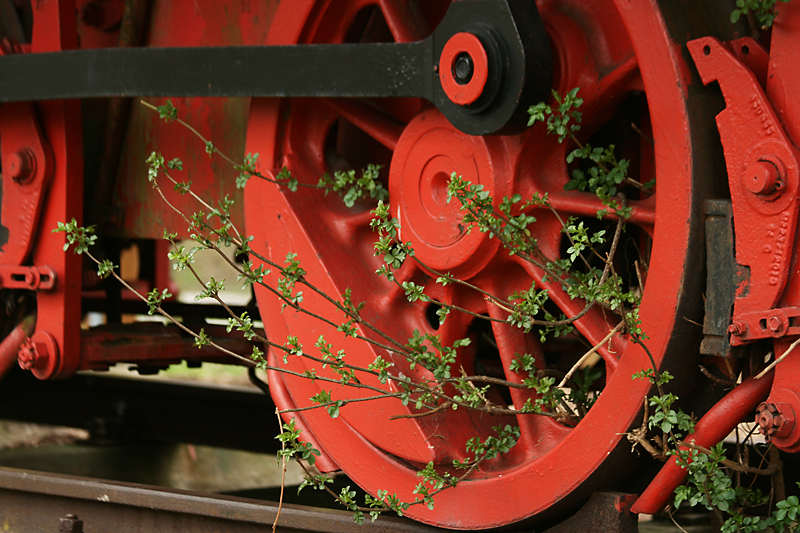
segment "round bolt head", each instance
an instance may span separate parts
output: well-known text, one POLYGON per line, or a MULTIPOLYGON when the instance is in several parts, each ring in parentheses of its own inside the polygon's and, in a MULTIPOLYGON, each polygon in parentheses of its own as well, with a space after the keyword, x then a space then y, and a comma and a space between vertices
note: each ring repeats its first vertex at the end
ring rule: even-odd
POLYGON ((453 72, 456 82, 461 85, 468 84, 473 75, 474 67, 471 56, 467 52, 459 54, 456 59, 453 68, 453 72))
POLYGON ((774 405, 770 403, 762 402, 758 407, 756 411, 755 421, 759 427, 759 431, 765 436, 770 437, 774 432, 775 414, 777 414, 777 410, 774 405))
POLYGON ((735 321, 728 327, 728 331, 731 335, 738 336, 742 335, 746 332, 747 328, 746 323, 739 321, 735 321))
POLYGON ((30 370, 35 368, 38 357, 36 347, 31 339, 27 338, 20 347, 18 354, 18 362, 21 368, 25 370, 30 370))
POLYGON ((748 167, 744 175, 745 184, 752 193, 763 196, 770 195, 777 191, 781 186, 779 169, 773 163, 766 161, 757 161, 748 167))
POLYGON ((32 180, 35 174, 36 166, 36 161, 33 153, 28 149, 22 149, 11 154, 6 163, 6 168, 11 178, 16 182, 20 184, 26 183, 32 180))

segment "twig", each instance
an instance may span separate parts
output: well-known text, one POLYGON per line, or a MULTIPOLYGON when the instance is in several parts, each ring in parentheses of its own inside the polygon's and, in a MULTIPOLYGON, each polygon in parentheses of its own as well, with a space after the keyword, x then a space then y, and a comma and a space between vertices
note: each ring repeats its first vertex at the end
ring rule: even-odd
POLYGON ((737 384, 733 381, 727 381, 715 376, 706 368, 702 365, 699 365, 699 367, 704 376, 717 383, 723 385, 727 387, 732 387, 737 384))
MULTIPOLYGON (((377 400, 387 398, 396 398, 403 395, 400 393, 387 393, 375 396, 351 399, 343 400, 338 400, 343 403, 340 404, 342 407, 350 403, 356 403, 366 401, 377 400)), ((284 409, 279 412, 281 413, 291 413, 312 410, 328 406, 337 404, 337 401, 330 401, 317 404, 312 406, 284 409)))
POLYGON ((450 402, 446 402, 441 404, 434 408, 422 413, 416 413, 404 415, 397 415, 389 417, 389 420, 392 420, 408 418, 420 418, 431 415, 444 410, 450 406, 450 402))
POLYGON ((635 260, 634 263, 635 270, 638 282, 639 288, 642 294, 643 294, 644 291, 643 286, 644 285, 642 277, 641 270, 639 264, 639 260, 635 260))
MULTIPOLYGON (((284 497, 285 483, 285 477, 287 469, 286 457, 281 454, 281 462, 282 468, 280 490, 279 503, 274 523, 273 524, 273 533, 275 533, 281 512, 284 497)), ((283 427, 283 423, 278 409, 276 406, 275 413, 279 422, 280 434, 284 434, 283 427)), ((281 451, 285 450, 285 442, 281 439, 281 451)))
POLYGON ((759 379, 763 377, 767 373, 771 370, 788 355, 800 344, 800 338, 799 338, 793 342, 781 356, 777 358, 769 365, 756 376, 755 379, 759 379))
POLYGON ((558 386, 559 388, 565 386, 566 383, 585 361, 601 347, 610 340, 612 336, 618 332, 624 325, 626 321, 620 321, 601 341, 594 346, 581 357, 566 374, 558 386))
POLYGON ((674 524, 680 531, 684 533, 688 533, 685 529, 680 526, 674 518, 673 513, 671 512, 667 512, 668 515, 674 524))
MULTIPOLYGON (((728 459, 722 459, 721 464, 735 471, 749 474, 762 475, 772 475, 775 471, 775 469, 780 467, 780 463, 776 465, 771 463, 766 469, 759 468, 743 465, 728 459)), ((687 447, 708 455, 714 453, 710 450, 693 442, 682 441, 680 444, 687 447)))

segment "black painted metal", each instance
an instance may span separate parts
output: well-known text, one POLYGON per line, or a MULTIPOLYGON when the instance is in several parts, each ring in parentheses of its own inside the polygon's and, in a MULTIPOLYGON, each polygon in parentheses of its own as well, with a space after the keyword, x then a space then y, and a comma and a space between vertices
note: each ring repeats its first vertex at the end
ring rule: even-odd
POLYGON ((0 419, 6 419, 83 428, 95 432, 95 437, 116 442, 146 441, 159 442, 185 442, 273 454, 279 447, 274 437, 279 430, 271 398, 261 393, 227 388, 215 388, 153 381, 113 378, 100 375, 78 375, 64 381, 39 381, 28 372, 14 370, 5 377, 0 388, 0 419))
POLYGON ((456 127, 469 134, 513 133, 525 128, 525 106, 547 98, 552 76, 552 59, 548 40, 535 3, 525 0, 464 0, 453 3, 433 35, 422 41, 411 43, 329 44, 263 47, 123 48, 69 51, 54 53, 7 55, 0 57, 0 102, 109 97, 183 96, 270 97, 417 97, 432 101, 456 127), (453 34, 464 31, 471 32, 481 40, 489 55, 489 78, 485 92, 474 104, 464 107, 450 101, 442 90, 437 72, 441 50, 453 34))
POLYGON ((741 282, 742 268, 735 262, 731 202, 727 200, 707 200, 704 205, 705 215, 705 228, 707 259, 707 283, 705 303, 705 318, 703 328, 704 337, 701 346, 701 353, 708 355, 731 357, 730 336, 727 329, 731 323, 736 287, 741 282))
MULTIPOLYGON (((69 513, 83 521, 83 530, 87 533, 169 533, 176 532, 209 533, 262 533, 270 530, 278 511, 278 503, 163 489, 141 485, 112 483, 91 479, 4 468, 0 468, 0 514, 8 531, 55 532, 69 513)), ((303 532, 334 533, 432 533, 444 531, 392 516, 381 517, 375 522, 360 526, 353 523, 352 513, 286 504, 281 510, 277 531, 283 533, 303 532)))
POLYGON ((223 96, 234 97, 257 96, 336 97, 425 97, 431 94, 432 76, 423 74, 432 71, 431 41, 414 43, 388 44, 384 43, 284 46, 161 48, 122 48, 68 51, 55 53, 11 55, 0 57, 0 102, 99 97, 185 96, 223 96))

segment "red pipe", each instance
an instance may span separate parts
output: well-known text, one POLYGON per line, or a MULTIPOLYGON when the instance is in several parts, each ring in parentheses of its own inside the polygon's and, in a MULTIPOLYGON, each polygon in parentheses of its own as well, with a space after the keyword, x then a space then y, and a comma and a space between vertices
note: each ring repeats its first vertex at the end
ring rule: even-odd
POLYGON ((24 340, 32 335, 34 331, 36 323, 36 314, 31 314, 23 319, 9 334, 0 344, 0 379, 4 376, 7 371, 16 363, 19 349, 24 340))
MULTIPOLYGON (((727 436, 747 414, 753 411, 757 405, 766 399, 771 389, 774 377, 774 369, 760 379, 749 378, 735 388, 709 410, 695 426, 695 431, 685 440, 707 448, 713 446, 727 436)), ((677 459, 671 457, 633 505, 630 512, 636 513, 655 514, 661 511, 672 498, 676 488, 684 482, 688 472, 678 464, 677 459)))

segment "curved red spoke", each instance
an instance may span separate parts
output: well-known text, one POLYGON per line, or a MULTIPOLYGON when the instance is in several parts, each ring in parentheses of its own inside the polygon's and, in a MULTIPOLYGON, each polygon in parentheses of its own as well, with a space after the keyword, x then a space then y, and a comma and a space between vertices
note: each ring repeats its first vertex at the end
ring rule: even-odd
POLYGON ((379 0, 379 4, 392 34, 397 43, 418 41, 424 38, 430 33, 430 29, 419 7, 417 0, 379 0))
POLYGON ((584 101, 580 111, 593 115, 597 112, 596 107, 607 107, 611 102, 620 100, 633 90, 641 89, 641 80, 638 62, 635 56, 631 55, 623 61, 613 66, 601 74, 597 73, 597 80, 589 88, 579 91, 579 95, 584 101))
POLYGON ((343 117, 390 150, 394 150, 405 126, 402 122, 379 108, 363 100, 341 99, 325 99, 324 102, 343 117))
MULTIPOLYGON (((614 334, 610 339, 605 340, 610 331, 614 328, 621 319, 612 312, 595 305, 585 314, 573 323, 574 327, 583 335, 591 347, 596 347, 596 351, 605 361, 608 374, 612 374, 618 363, 618 359, 626 347, 628 342, 625 336, 618 333, 614 334)), ((548 291, 549 299, 559 307, 566 317, 574 317, 583 311, 586 305, 585 301, 581 299, 571 299, 559 284, 545 279, 539 274, 535 268, 529 268, 536 279, 537 286, 548 291)))
MULTIPOLYGON (((532 335, 524 333, 522 329, 506 322, 492 322, 492 327, 507 381, 521 385, 526 377, 526 373, 518 373, 510 370, 511 363, 520 356, 528 354, 533 356, 539 369, 544 369, 546 364, 540 343, 532 335)), ((550 417, 531 413, 525 414, 521 413, 516 417, 520 430, 520 440, 518 445, 525 454, 540 454, 554 446, 569 434, 570 428, 559 423, 550 417)), ((522 389, 510 387, 509 391, 513 406, 519 410, 529 400, 534 401, 538 396, 530 389, 522 389)), ((489 315, 496 319, 505 320, 507 313, 494 305, 489 305, 489 315)))
MULTIPOLYGON (((594 194, 563 190, 548 192, 548 196, 551 206, 564 218, 571 216, 596 218, 598 211, 605 210, 610 212, 604 218, 613 220, 617 218, 605 204, 594 194)), ((643 200, 626 200, 625 205, 632 209, 631 216, 625 221, 643 228, 652 238, 655 221, 655 194, 643 200)))

